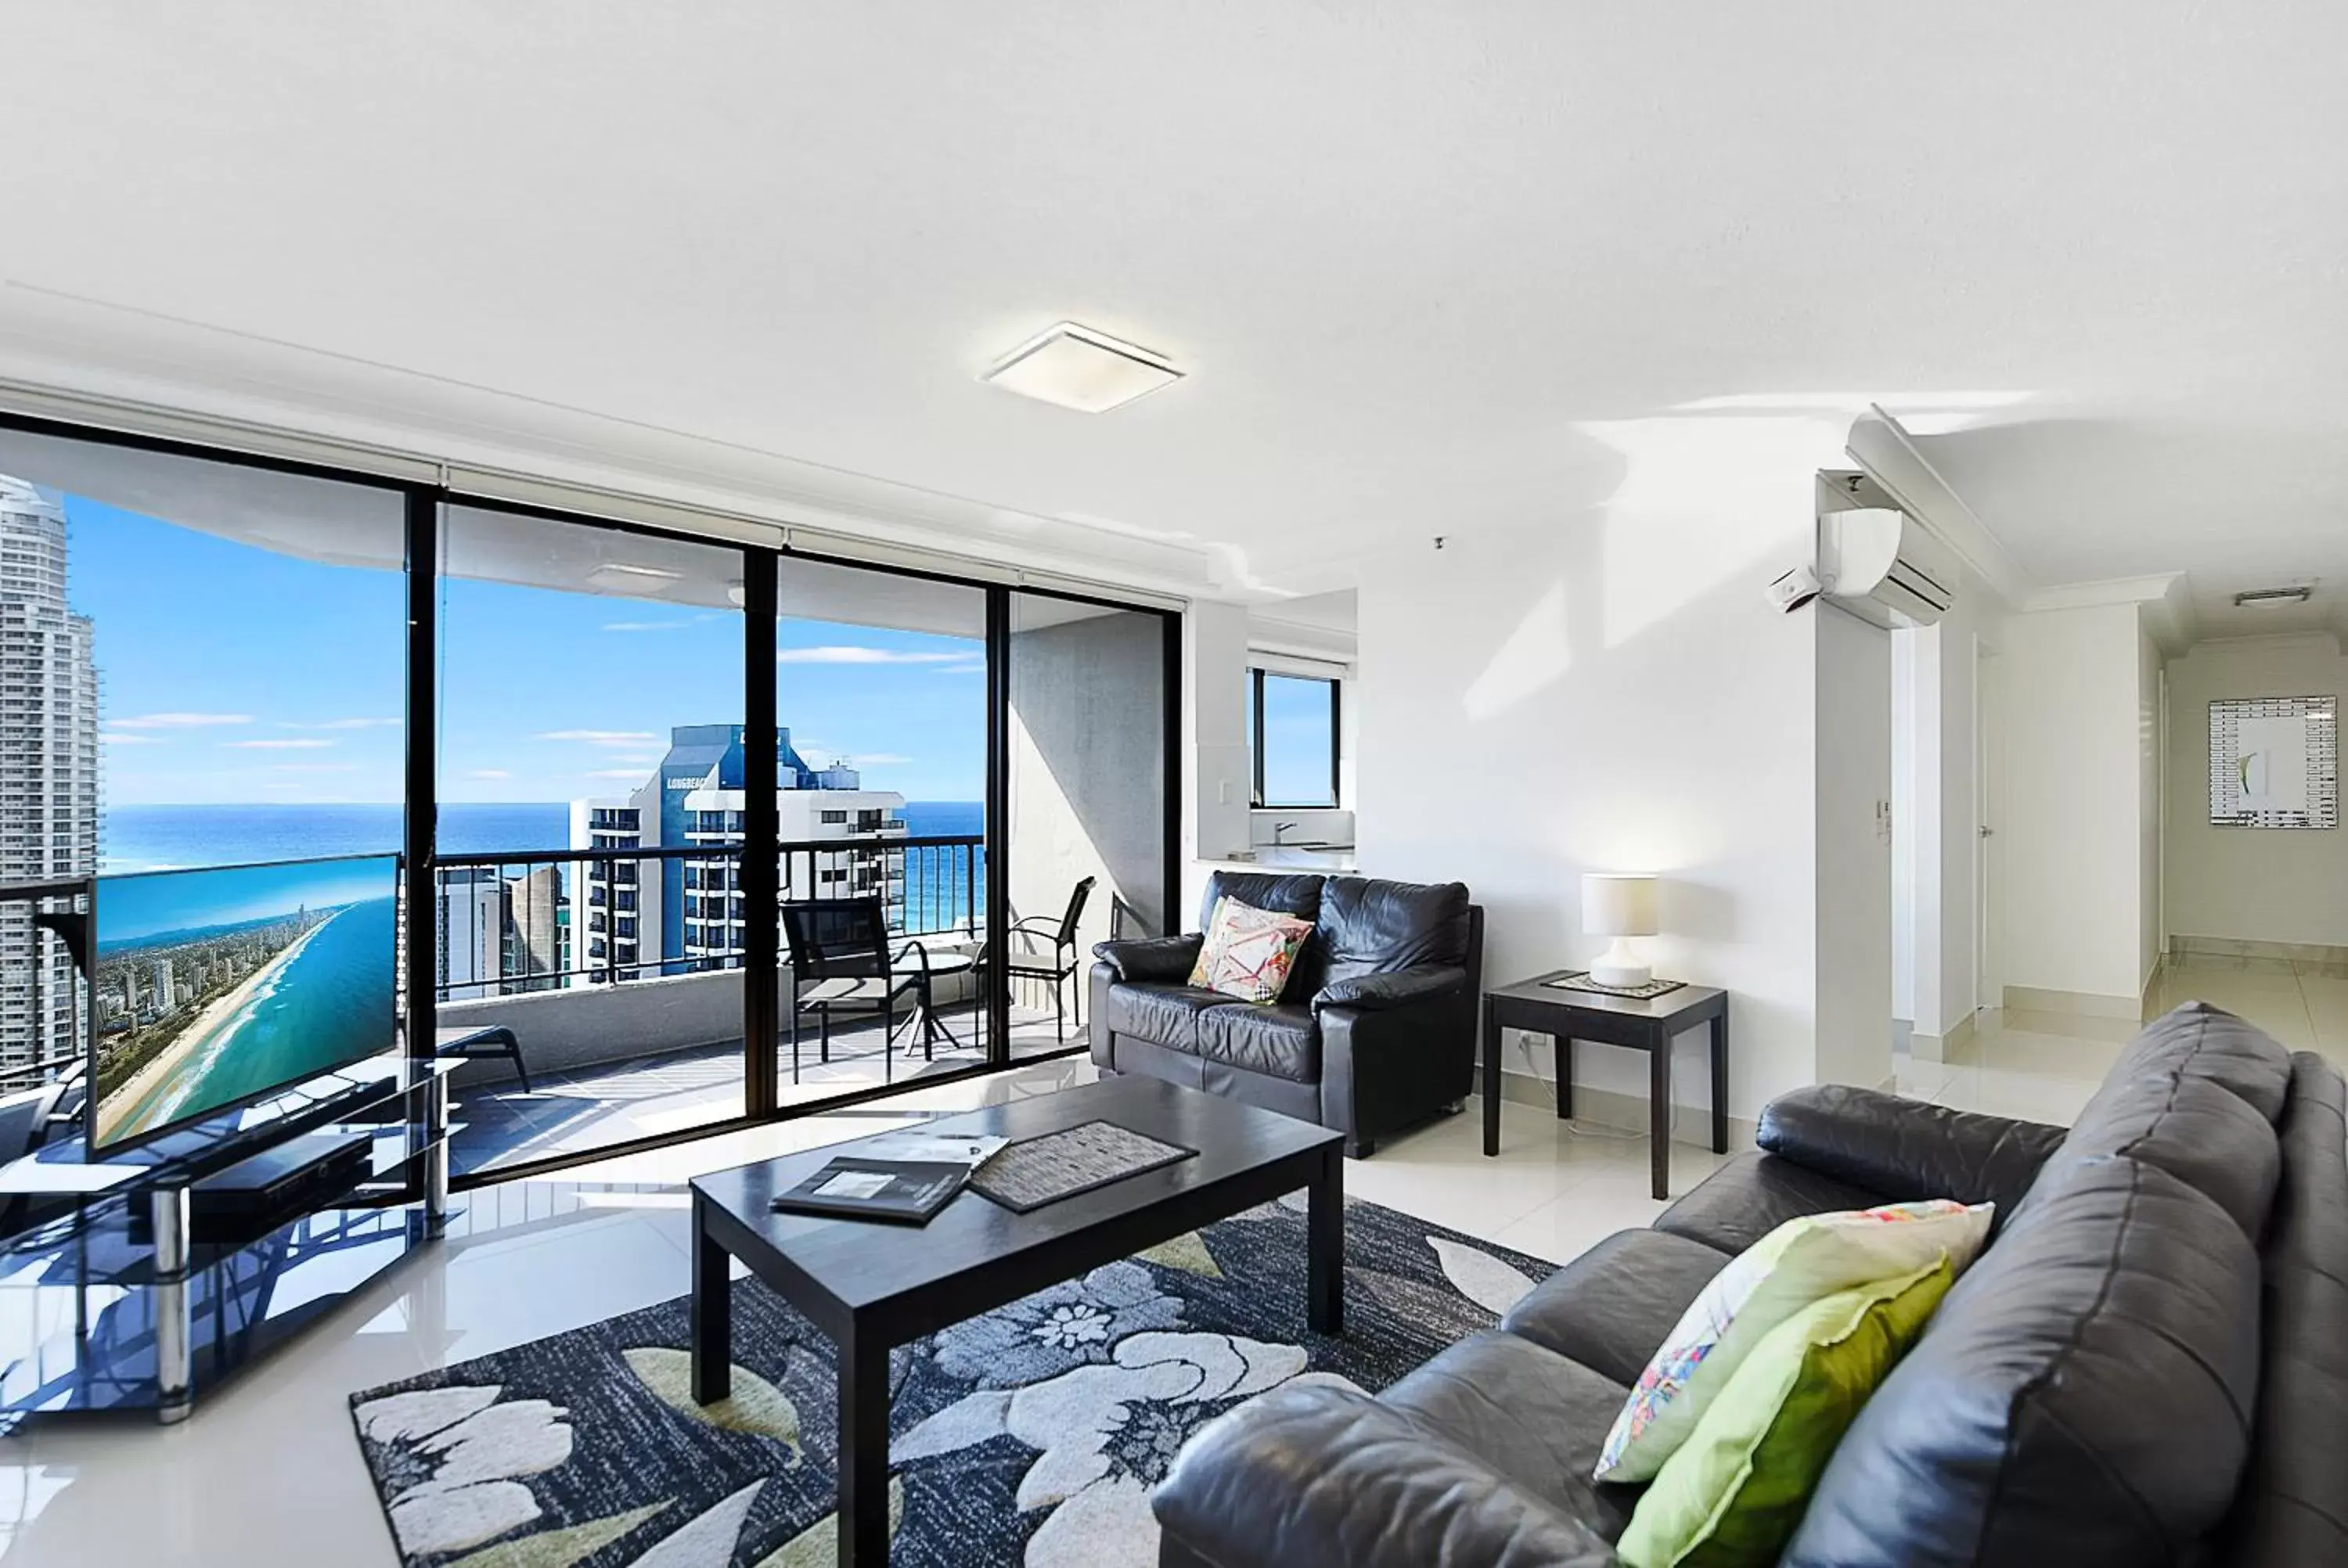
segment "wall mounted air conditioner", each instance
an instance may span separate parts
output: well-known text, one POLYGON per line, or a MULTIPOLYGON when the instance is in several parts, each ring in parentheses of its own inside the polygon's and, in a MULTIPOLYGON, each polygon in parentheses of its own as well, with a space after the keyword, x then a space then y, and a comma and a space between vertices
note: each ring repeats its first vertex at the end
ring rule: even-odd
POLYGON ((1819 517, 1818 575, 1824 595, 1837 606, 1883 628, 1935 624, 1950 609, 1961 577, 1955 553, 1913 518, 1890 507, 1823 512, 1819 517))

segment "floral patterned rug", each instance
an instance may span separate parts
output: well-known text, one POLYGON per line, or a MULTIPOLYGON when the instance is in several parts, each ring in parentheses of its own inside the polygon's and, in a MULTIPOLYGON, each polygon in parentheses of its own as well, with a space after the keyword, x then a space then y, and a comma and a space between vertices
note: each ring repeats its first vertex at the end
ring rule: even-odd
MULTIPOLYGON (((1347 1331, 1332 1338, 1304 1329, 1304 1217, 1301 1194, 1215 1225, 906 1347, 892 1356, 891 1563, 944 1568, 1023 1563, 1035 1568, 1153 1568, 1158 1534, 1146 1497, 1193 1430, 1248 1398, 1292 1380, 1339 1381, 1375 1392, 1502 1313, 1550 1266, 1358 1200, 1347 1205, 1347 1331)), ((351 1398, 355 1425, 403 1561, 410 1568, 807 1568, 834 1563, 835 1391, 829 1341, 753 1279, 736 1283, 733 1397, 705 1409, 690 1399, 685 1297, 351 1398)))

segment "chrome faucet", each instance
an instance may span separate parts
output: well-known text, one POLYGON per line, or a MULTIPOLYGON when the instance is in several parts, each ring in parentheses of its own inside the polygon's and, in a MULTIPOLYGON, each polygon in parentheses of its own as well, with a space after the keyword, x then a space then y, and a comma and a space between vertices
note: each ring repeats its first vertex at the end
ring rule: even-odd
POLYGON ((1293 820, 1274 824, 1273 828, 1273 846, 1281 846, 1284 845, 1284 833, 1297 827, 1299 824, 1293 820))

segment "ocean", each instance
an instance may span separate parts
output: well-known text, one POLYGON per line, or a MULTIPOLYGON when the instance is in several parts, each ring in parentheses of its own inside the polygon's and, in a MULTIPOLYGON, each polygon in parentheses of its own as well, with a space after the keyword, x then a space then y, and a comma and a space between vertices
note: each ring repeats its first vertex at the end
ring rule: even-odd
MULTIPOLYGON (((392 804, 222 804, 215 805, 117 805, 107 810, 100 837, 100 871, 108 874, 276 862, 335 856, 396 853, 402 848, 403 809, 392 804)), ((440 806, 438 850, 447 855, 561 850, 569 846, 570 808, 566 802, 506 804, 453 803, 440 806)), ((907 867, 907 931, 938 930, 959 922, 965 909, 983 906, 983 866, 974 867, 975 888, 964 890, 964 855, 934 849, 910 852, 917 863, 907 867)), ((983 805, 977 802, 909 802, 900 810, 911 835, 975 835, 983 830, 983 805)))
POLYGON ((390 898, 375 898, 348 907, 319 927, 269 986, 201 1048, 198 1058, 134 1105, 116 1105, 111 1098, 99 1111, 108 1140, 192 1116, 282 1083, 298 1081, 342 1062, 392 1049, 396 905, 390 898))
MULTIPOLYGON (((404 810, 393 804, 223 804, 220 805, 117 805, 107 810, 100 845, 101 871, 109 874, 195 866, 276 862, 334 856, 398 852, 402 846, 404 810)), ((511 804, 446 803, 440 807, 439 851, 451 855, 568 848, 570 815, 567 802, 511 804)), ((979 802, 909 802, 901 812, 912 835, 976 835, 983 830, 983 806, 979 802)))

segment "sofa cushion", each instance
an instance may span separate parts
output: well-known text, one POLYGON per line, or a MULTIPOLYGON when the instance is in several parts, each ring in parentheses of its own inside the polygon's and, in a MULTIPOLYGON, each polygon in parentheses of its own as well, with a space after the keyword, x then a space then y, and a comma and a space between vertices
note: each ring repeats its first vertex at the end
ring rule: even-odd
POLYGON ((1464 883, 1422 885, 1375 879, 1340 877, 1324 885, 1316 940, 1323 971, 1316 978, 1321 985, 1366 975, 1428 965, 1464 966, 1469 941, 1469 894, 1464 883))
POLYGON ((1685 1308, 1730 1260, 1728 1255, 1702 1243, 1653 1229, 1619 1232, 1595 1245, 1520 1299, 1500 1324, 1503 1330, 1531 1340, 1624 1385, 1633 1383, 1685 1308))
POLYGON ((1201 930, 1210 926, 1217 904, 1227 896, 1255 908, 1317 922, 1321 917, 1323 878, 1311 875, 1287 875, 1217 870, 1209 876, 1199 917, 1201 930))
POLYGON ((1316 1082, 1320 1075, 1320 1036, 1309 1006, 1244 1004, 1202 1010, 1197 1018, 1197 1051, 1201 1057, 1255 1072, 1302 1082, 1316 1082))
POLYGON ((2294 1057, 2292 1086, 2280 1126, 2281 1173, 2264 1250, 2263 1362, 2251 1463, 2225 1530, 2222 1560, 2230 1568, 2290 1568, 2300 1563, 2348 1563, 2348 1486, 2343 1486, 2343 1456, 2348 1454, 2348 1093, 2339 1072, 2316 1055, 2294 1057))
POLYGON ((1765 1335, 1642 1497, 1620 1543, 1621 1556, 1632 1563, 1774 1563, 1804 1514, 1809 1496, 1858 1411, 1921 1331, 1957 1275, 1946 1253, 1913 1272, 1832 1293, 1808 1305, 1765 1335))
POLYGON ((1749 1356, 1784 1322, 1827 1296, 1945 1262, 1952 1278, 1972 1264, 1989 1235, 1993 1207, 1931 1200, 1791 1219, 1730 1262, 1689 1307, 1639 1377, 1601 1452, 1600 1479, 1631 1482, 1652 1480, 1689 1437, 1749 1356))
POLYGON ((2141 1072, 2112 1081, 2097 1092, 2050 1162, 2055 1164, 2099 1156, 2124 1156, 2159 1167, 2217 1202, 2254 1243, 2262 1232, 2279 1178, 2281 1153, 2274 1129, 2250 1102, 2212 1079, 2193 1075, 2188 1063, 2180 1071, 2141 1072))
POLYGON ((1193 1055, 1198 1050, 1198 1018, 1210 1010, 1243 1005, 1218 993, 1181 985, 1145 982, 1118 982, 1108 986, 1102 1020, 1114 1032, 1135 1036, 1193 1055))
POLYGON ((1786 1220, 1829 1212, 1870 1208, 1890 1201, 1942 1195, 1925 1194, 1881 1194, 1843 1182, 1778 1155, 1747 1152, 1727 1162, 1655 1219, 1654 1228, 1709 1245, 1729 1254, 1742 1253, 1786 1220))
POLYGON ((2258 1257, 2238 1226, 2215 1202, 2158 1167, 2127 1158, 2091 1158, 2048 1165, 2018 1215, 1950 1294, 1918 1344, 1866 1405, 1830 1462, 1783 1562, 1797 1568, 1881 1564, 1914 1568, 2000 1568, 2012 1564, 2192 1562, 2234 1494, 2244 1463, 2259 1371, 2258 1257))
POLYGON ((2139 1077, 2166 1078, 2178 1074, 2209 1080, 2244 1100, 2271 1126, 2280 1117, 2291 1075, 2290 1053, 2269 1036, 2243 1020, 2204 1002, 2189 1002, 2148 1023, 2123 1052, 2079 1120, 2084 1121, 2101 1100, 2139 1077))
POLYGON ((1300 951, 1313 929, 1312 922, 1284 914, 1259 909, 1228 896, 1217 905, 1187 982, 1248 1003, 1276 1002, 1288 986, 1300 951))
POLYGON ((1380 1401, 1400 1409, 1478 1457, 1514 1484, 1558 1505, 1610 1542, 1619 1535, 1630 1517, 1639 1489, 1606 1485, 1590 1480, 1600 1440, 1628 1391, 1624 1385, 1511 1333, 1487 1332, 1454 1345, 1386 1390, 1380 1401))
POLYGON ((1106 1542, 1071 1531, 1063 1561, 1083 1560, 1092 1545, 1097 1563, 1156 1561, 1169 1568, 1275 1564, 1282 1568, 1426 1568, 1430 1564, 1473 1563, 1478 1568, 1621 1568, 1613 1552, 1572 1512, 1513 1484, 1477 1457, 1407 1414, 1352 1388, 1300 1378, 1236 1406, 1199 1429, 1150 1495, 1150 1507, 1163 1528, 1159 1555, 1118 1551, 1133 1542, 1130 1532, 1106 1542))

